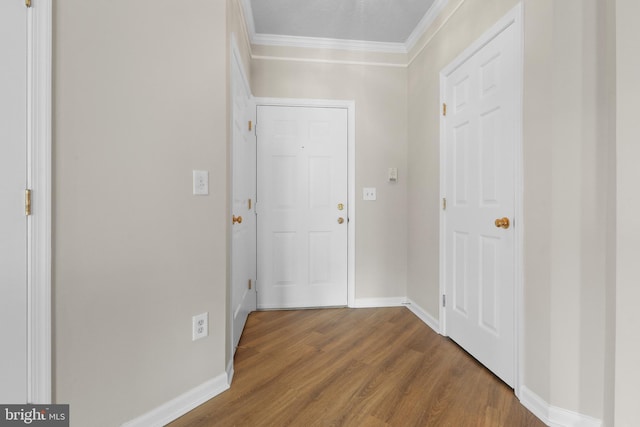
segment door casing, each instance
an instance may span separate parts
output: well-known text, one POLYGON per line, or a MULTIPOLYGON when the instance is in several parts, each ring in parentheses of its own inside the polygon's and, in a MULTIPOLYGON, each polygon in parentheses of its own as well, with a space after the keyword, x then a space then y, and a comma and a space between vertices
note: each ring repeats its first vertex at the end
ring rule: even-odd
MULTIPOLYGON (((514 26, 516 35, 520 38, 516 44, 516 74, 515 78, 517 110, 515 127, 517 136, 514 142, 515 198, 514 232, 515 260, 514 270, 515 274, 514 304, 515 320, 515 342, 514 355, 515 371, 514 388, 515 394, 519 397, 522 384, 524 363, 523 339, 524 335, 523 308, 523 288, 524 284, 523 265, 523 238, 524 234, 523 207, 523 133, 522 129, 523 95, 523 43, 524 39, 523 30, 523 6, 521 2, 517 5, 458 56, 440 72, 440 105, 444 105, 444 98, 447 76, 508 27, 514 26)), ((439 272, 440 290, 439 319, 440 331, 443 335, 447 336, 446 323, 446 311, 443 306, 442 299, 445 294, 445 212, 441 205, 440 214, 439 272)), ((446 182, 445 119, 441 111, 440 120, 440 194, 441 200, 446 197, 446 182)))
MULTIPOLYGON (((323 108, 347 108, 347 164, 348 170, 347 174, 348 200, 347 204, 348 208, 347 267, 348 307, 355 307, 355 228, 356 224, 355 217, 355 107, 355 101, 312 99, 267 98, 255 98, 256 107, 261 106, 313 107, 323 108)), ((257 132, 259 132, 260 123, 257 123, 257 132)))
POLYGON ((32 3, 26 14, 27 25, 26 34, 27 41, 26 74, 27 89, 26 98, 26 135, 27 153, 26 188, 31 189, 32 213, 27 219, 27 312, 25 321, 27 326, 27 386, 26 403, 37 404, 50 404, 52 397, 52 307, 51 288, 52 256, 52 199, 52 163, 51 127, 52 117, 52 0, 40 0, 32 3))

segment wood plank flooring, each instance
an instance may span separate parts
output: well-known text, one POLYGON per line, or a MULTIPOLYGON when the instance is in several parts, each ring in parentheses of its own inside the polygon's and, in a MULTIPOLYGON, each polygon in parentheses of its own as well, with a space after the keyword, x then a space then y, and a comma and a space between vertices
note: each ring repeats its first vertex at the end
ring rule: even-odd
POLYGON ((519 403, 512 390, 450 340, 435 333, 404 307, 369 309, 338 309, 254 312, 250 315, 235 356, 235 375, 230 389, 168 425, 174 427, 229 426, 488 426, 545 426, 519 403))

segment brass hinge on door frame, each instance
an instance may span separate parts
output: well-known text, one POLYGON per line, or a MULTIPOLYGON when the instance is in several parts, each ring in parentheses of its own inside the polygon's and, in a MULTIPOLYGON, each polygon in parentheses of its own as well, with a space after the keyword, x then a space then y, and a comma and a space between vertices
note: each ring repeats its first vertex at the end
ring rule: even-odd
POLYGON ((251 290, 252 288, 252 280, 250 279, 248 279, 248 289, 251 290))
POLYGON ((442 296, 442 306, 445 307, 446 307, 446 296, 444 293, 442 296))
POLYGON ((446 116, 447 114, 447 105, 448 104, 444 103, 443 102, 442 111, 443 116, 446 116))
POLYGON ((447 202, 446 198, 443 198, 442 201, 442 209, 445 210, 446 210, 447 206, 447 202))
POLYGON ((31 204, 31 190, 26 188, 25 193, 25 215, 29 217, 32 213, 31 204))
POLYGON ((31 6, 31 0, 25 0, 25 6, 28 8, 32 7, 31 6))
POLYGON ((248 122, 248 131, 251 131, 252 129, 252 122, 250 119, 248 122))

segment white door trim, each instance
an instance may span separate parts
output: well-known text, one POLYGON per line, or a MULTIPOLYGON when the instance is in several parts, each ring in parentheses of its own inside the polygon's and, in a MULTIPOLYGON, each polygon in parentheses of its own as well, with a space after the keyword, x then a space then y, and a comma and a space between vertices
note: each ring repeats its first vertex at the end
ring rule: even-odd
POLYGON ((27 107, 27 139, 28 161, 27 184, 32 190, 33 215, 28 218, 28 357, 28 377, 27 398, 29 403, 49 404, 52 398, 52 358, 51 351, 52 317, 51 280, 52 263, 51 184, 52 169, 51 138, 52 99, 52 0, 39 0, 34 2, 28 12, 27 107))
MULTIPOLYGON (((523 265, 523 158, 523 134, 522 130, 523 92, 523 47, 524 39, 523 16, 523 6, 521 1, 503 17, 440 72, 440 106, 444 103, 444 98, 446 79, 451 73, 508 27, 513 26, 516 34, 519 38, 516 48, 516 77, 515 75, 517 113, 515 126, 517 138, 514 151, 515 161, 515 215, 514 219, 515 269, 515 290, 514 294, 515 326, 515 345, 514 352, 515 376, 514 387, 515 393, 519 398, 522 385, 524 364, 523 358, 524 354, 523 288, 524 284, 523 265)), ((440 120, 440 193, 441 199, 446 197, 445 118, 441 113, 440 120)), ((445 294, 445 223, 444 210, 440 208, 440 262, 439 266, 440 298, 445 294)), ((446 336, 446 312, 441 301, 439 305, 439 321, 441 333, 446 336)))
MULTIPOLYGON (((347 139, 348 175, 347 179, 348 193, 348 233, 347 240, 348 250, 347 254, 348 284, 348 307, 355 307, 355 228, 356 224, 355 219, 355 101, 315 99, 263 98, 265 97, 259 97, 255 99, 256 106, 283 106, 294 107, 347 108, 347 121, 348 135, 347 139)), ((261 125, 257 123, 258 128, 261 125)))

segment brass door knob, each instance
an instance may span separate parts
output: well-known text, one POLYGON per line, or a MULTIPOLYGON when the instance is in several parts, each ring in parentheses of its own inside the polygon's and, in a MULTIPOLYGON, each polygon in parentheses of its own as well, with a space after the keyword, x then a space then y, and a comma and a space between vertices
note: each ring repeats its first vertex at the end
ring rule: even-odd
POLYGON ((241 224, 243 220, 242 216, 237 216, 237 218, 234 214, 232 217, 232 220, 233 224, 237 224, 235 223, 241 224))
POLYGON ((510 227, 510 223, 509 218, 505 217, 498 219, 495 220, 495 226, 499 228, 507 229, 510 227))
POLYGON ((344 222, 344 218, 340 217, 339 217, 337 221, 339 224, 343 224, 344 222))

